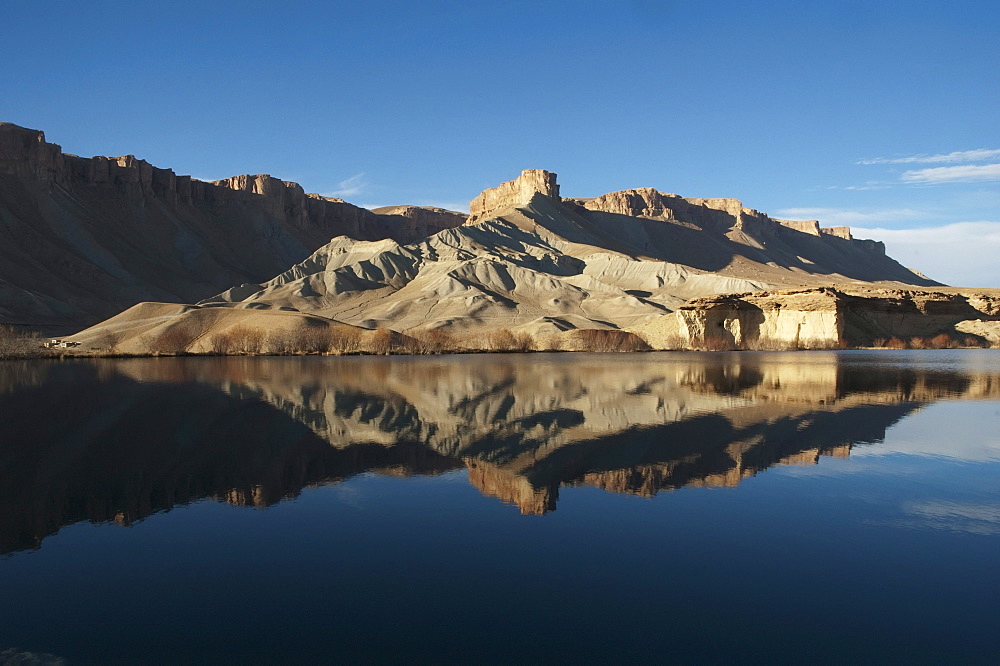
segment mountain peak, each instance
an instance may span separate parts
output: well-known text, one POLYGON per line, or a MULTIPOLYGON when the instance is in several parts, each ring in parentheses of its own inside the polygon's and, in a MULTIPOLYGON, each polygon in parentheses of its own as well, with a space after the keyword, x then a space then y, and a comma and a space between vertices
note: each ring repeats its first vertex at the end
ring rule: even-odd
POLYGON ((535 194, 540 194, 557 199, 559 198, 559 187, 556 180, 557 174, 539 169, 528 169, 522 171, 519 177, 513 180, 502 183, 497 187, 485 190, 470 203, 470 222, 482 219, 497 211, 522 205, 527 204, 535 194))

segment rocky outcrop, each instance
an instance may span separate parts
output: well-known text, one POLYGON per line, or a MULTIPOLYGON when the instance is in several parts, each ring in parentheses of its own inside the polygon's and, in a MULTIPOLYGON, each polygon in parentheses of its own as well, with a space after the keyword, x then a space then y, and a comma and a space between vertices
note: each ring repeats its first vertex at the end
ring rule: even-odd
MULTIPOLYGON (((611 193, 594 200, 559 198, 555 174, 531 169, 516 179, 484 192, 471 203, 472 216, 467 224, 437 233, 418 243, 368 242, 338 238, 265 282, 239 284, 202 301, 198 306, 269 310, 295 310, 371 329, 378 327, 418 334, 434 328, 472 336, 501 327, 531 334, 542 343, 556 336, 562 348, 578 348, 566 332, 575 329, 631 328, 675 310, 692 298, 795 286, 815 286, 873 280, 925 285, 937 284, 885 257, 873 241, 858 241, 821 232, 816 222, 802 223, 804 231, 778 222, 734 199, 686 199, 647 188, 611 193)), ((427 208, 379 209, 420 221, 427 208)), ((244 189, 281 190, 279 183, 239 181, 235 184, 244 189)), ((143 340, 152 331, 135 329, 143 340)))
POLYGON ((484 219, 497 212, 527 204, 537 194, 555 199, 559 199, 559 187, 556 181, 556 174, 544 170, 530 169, 523 171, 518 178, 503 183, 497 187, 485 190, 470 203, 470 224, 484 219))
POLYGON ((592 199, 582 199, 572 200, 587 209, 623 215, 655 219, 672 220, 677 219, 675 209, 680 198, 676 195, 662 193, 652 188, 638 188, 614 192, 592 199))
POLYGON ((447 228, 451 228, 465 223, 468 217, 464 214, 437 207, 423 206, 401 205, 376 208, 371 211, 381 216, 391 216, 395 218, 403 218, 412 222, 414 232, 423 235, 430 235, 447 228))
MULTIPOLYGON (((691 223, 699 228, 724 229, 739 229, 754 233, 770 235, 780 234, 785 229, 817 237, 830 236, 849 241, 853 240, 849 227, 822 228, 817 220, 796 221, 772 218, 756 210, 744 207, 740 200, 731 198, 684 198, 675 194, 663 193, 651 188, 639 188, 609 193, 593 199, 571 199, 570 201, 588 210, 683 223, 691 223)), ((884 246, 871 245, 868 240, 858 246, 880 251, 884 254, 884 246)))
POLYGON ((261 281, 299 261, 335 236, 374 240, 388 238, 407 243, 464 222, 464 215, 425 208, 421 214, 378 214, 339 200, 305 193, 300 185, 264 175, 245 175, 208 183, 153 166, 133 156, 85 158, 63 153, 58 145, 46 142, 43 132, 0 122, 0 322, 27 325, 52 325, 73 328, 110 316, 142 300, 193 302, 237 283, 261 281))
POLYGON ((769 291, 746 294, 732 294, 691 300, 669 315, 636 328, 655 348, 772 349, 830 348, 867 346, 895 337, 920 345, 938 336, 945 336, 936 344, 966 342, 991 345, 1000 334, 1000 294, 988 292, 886 289, 846 287, 769 291))

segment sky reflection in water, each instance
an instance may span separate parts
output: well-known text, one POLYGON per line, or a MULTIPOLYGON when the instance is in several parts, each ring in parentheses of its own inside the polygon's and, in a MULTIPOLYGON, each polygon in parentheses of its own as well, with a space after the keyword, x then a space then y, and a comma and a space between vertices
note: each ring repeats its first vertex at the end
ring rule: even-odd
POLYGON ((164 359, 0 366, 0 598, 0 645, 83 661, 344 660, 718 660, 807 659, 813 661, 983 659, 994 653, 1000 490, 1000 355, 989 351, 872 353, 557 355, 415 358, 164 359))

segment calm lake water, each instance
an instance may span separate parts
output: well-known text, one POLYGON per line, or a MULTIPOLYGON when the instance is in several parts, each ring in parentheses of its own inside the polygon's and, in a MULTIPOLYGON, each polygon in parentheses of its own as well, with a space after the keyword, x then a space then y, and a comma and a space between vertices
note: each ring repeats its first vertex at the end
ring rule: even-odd
POLYGON ((1000 647, 1000 352, 958 350, 878 352, 563 354, 366 358, 203 358, 0 363, 0 655, 0 663, 28 652, 69 663, 536 662, 997 662, 1000 647))

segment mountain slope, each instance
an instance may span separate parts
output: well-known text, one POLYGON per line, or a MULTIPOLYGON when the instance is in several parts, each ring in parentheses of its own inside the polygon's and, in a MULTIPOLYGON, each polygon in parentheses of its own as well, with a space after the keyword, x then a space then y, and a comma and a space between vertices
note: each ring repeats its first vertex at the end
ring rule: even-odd
POLYGON ((612 328, 632 326, 674 310, 689 299, 714 294, 754 291, 772 287, 877 281, 927 286, 937 284, 908 270, 886 256, 881 242, 853 240, 847 229, 821 230, 816 223, 781 222, 742 207, 736 200, 690 200, 649 190, 634 190, 590 200, 560 199, 554 173, 527 170, 520 178, 488 191, 472 202, 470 222, 405 246, 388 240, 371 244, 338 237, 302 262, 265 283, 240 285, 202 302, 206 306, 249 305, 290 308, 366 327, 382 325, 398 330, 446 327, 457 329, 524 328, 536 333, 574 328, 612 328))
POLYGON ((42 132, 0 122, 0 322, 35 326, 46 325, 72 328, 98 321, 141 301, 193 302, 234 284, 265 279, 302 260, 335 235, 370 240, 390 238, 406 243, 463 222, 466 216, 439 209, 396 208, 381 215, 338 200, 305 193, 299 185, 263 175, 241 176, 207 183, 154 167, 132 156, 82 158, 63 153, 60 146, 46 142, 42 132))

